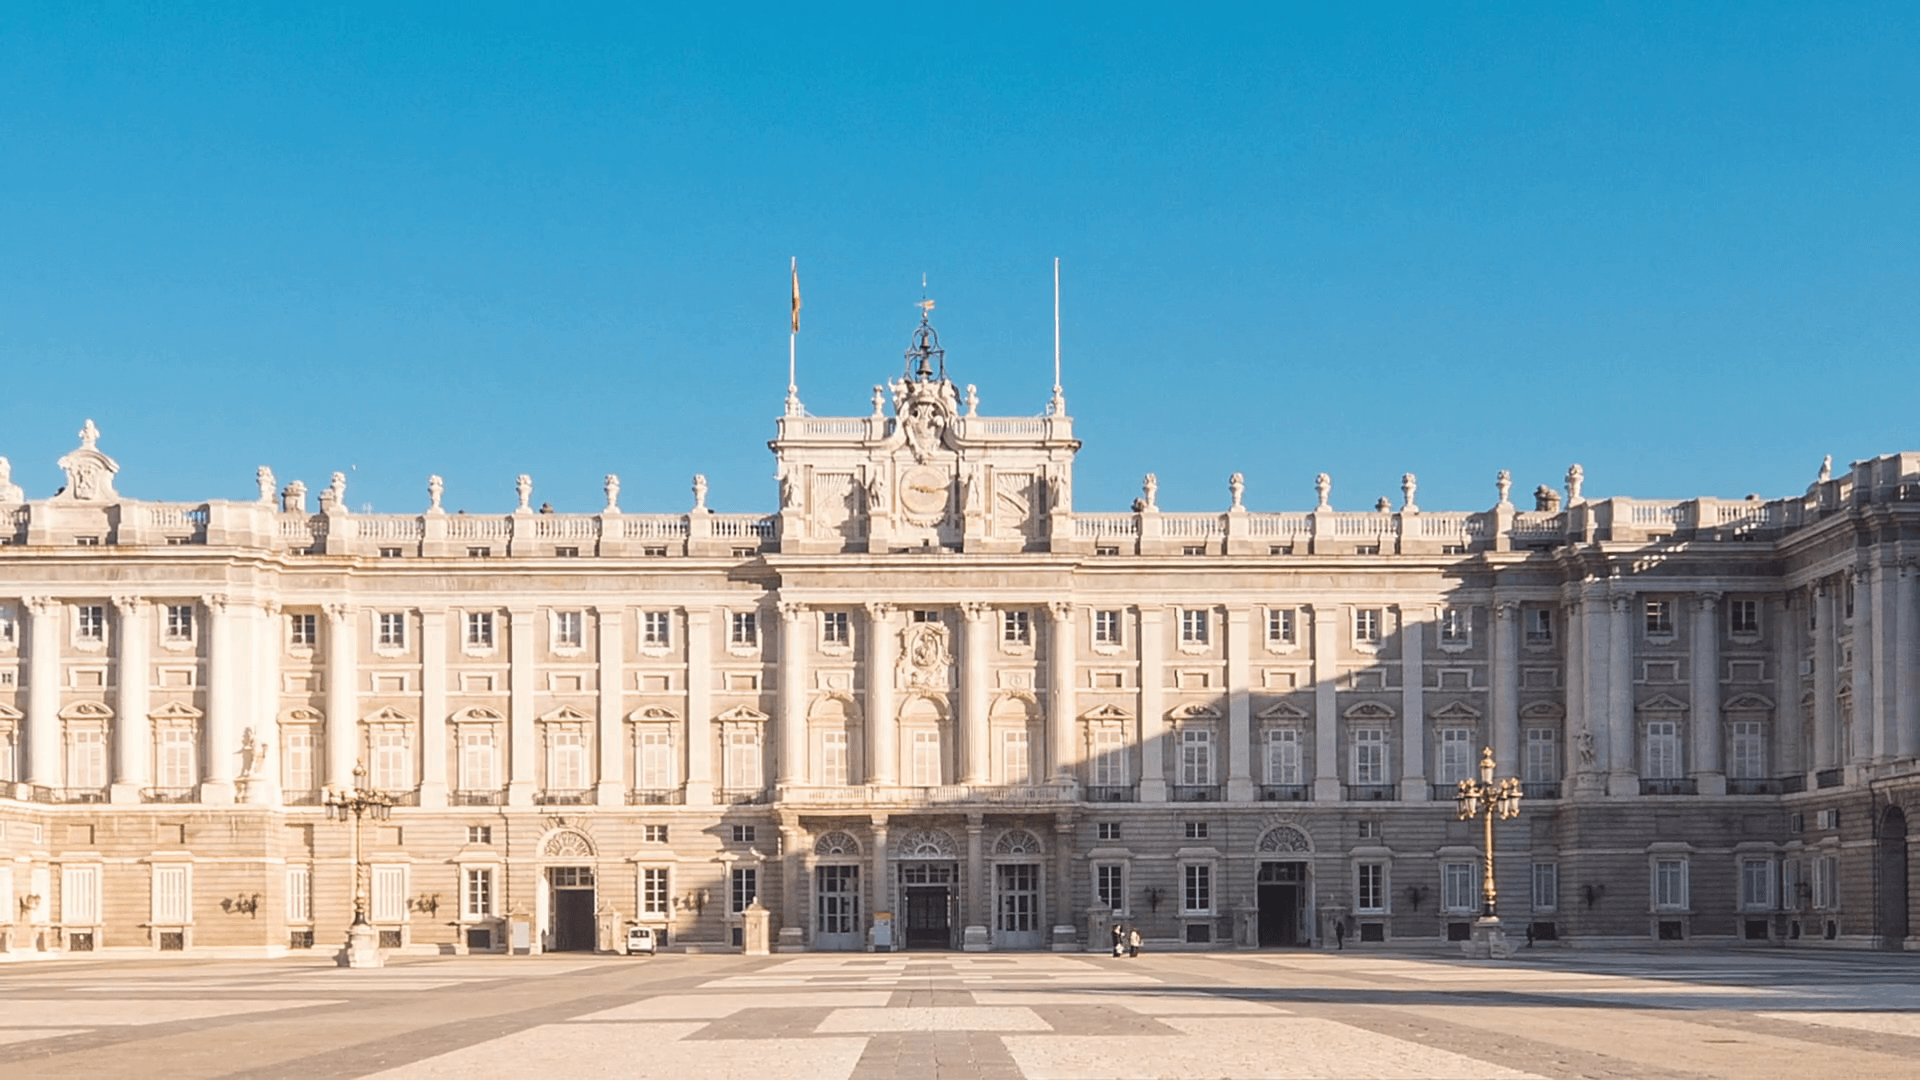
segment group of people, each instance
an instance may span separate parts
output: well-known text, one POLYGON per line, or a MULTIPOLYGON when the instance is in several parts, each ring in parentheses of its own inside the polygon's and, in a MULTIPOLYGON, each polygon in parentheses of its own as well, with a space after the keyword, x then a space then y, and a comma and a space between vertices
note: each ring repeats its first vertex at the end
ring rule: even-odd
POLYGON ((1112 946, 1112 955, 1116 957, 1138 957, 1143 939, 1137 927, 1129 927, 1115 921, 1111 928, 1112 946))

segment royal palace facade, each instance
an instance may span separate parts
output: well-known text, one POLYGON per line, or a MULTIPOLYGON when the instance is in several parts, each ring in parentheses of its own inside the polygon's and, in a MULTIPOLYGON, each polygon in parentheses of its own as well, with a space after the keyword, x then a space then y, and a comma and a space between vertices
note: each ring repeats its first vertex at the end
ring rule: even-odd
POLYGON ((1220 513, 1161 512, 1151 476, 1130 512, 1080 512, 1072 503, 1073 429, 1060 393, 1040 417, 984 417, 922 323, 904 376, 876 389, 867 416, 811 417, 791 394, 771 445, 781 479, 774 514, 712 513, 700 478, 685 513, 626 513, 611 475, 600 513, 542 513, 524 476, 512 513, 447 513, 437 477, 421 514, 352 513, 339 474, 316 498, 260 469, 258 500, 175 504, 125 498, 90 421, 56 495, 32 499, 0 478, 0 957, 266 953, 339 946, 359 897, 385 948, 418 951, 614 949, 623 925, 653 925, 671 947, 737 949, 749 906, 767 908, 777 949, 1098 949, 1117 918, 1163 947, 1237 949, 1331 944, 1336 925, 1358 946, 1457 941, 1481 909, 1479 825, 1456 820, 1453 793, 1486 749, 1524 788, 1521 813, 1495 831, 1500 915, 1542 943, 1915 948, 1905 807, 1920 799, 1920 454, 1865 459, 1787 499, 1655 501, 1585 497, 1579 469, 1515 507, 1503 472, 1490 510, 1425 512, 1408 475, 1400 505, 1336 511, 1325 475, 1308 512, 1250 511, 1237 473, 1220 513), (330 789, 384 792, 392 812, 358 827, 326 814, 330 789))

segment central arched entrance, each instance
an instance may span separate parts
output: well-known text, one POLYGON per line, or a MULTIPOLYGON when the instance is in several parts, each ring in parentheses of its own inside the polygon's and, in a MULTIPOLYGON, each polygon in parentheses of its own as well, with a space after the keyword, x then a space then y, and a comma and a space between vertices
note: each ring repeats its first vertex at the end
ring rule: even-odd
POLYGON ((584 834, 570 829, 553 832, 542 844, 541 853, 544 869, 540 901, 544 901, 544 914, 545 951, 593 951, 596 947, 596 886, 595 855, 592 843, 584 834))
POLYGON ((949 834, 939 828, 914 829, 901 838, 897 849, 898 883, 903 904, 902 942, 906 949, 954 949, 957 864, 957 847, 949 834))
POLYGON ((1311 841, 1303 829, 1291 824, 1277 824, 1266 830, 1256 845, 1257 944, 1261 947, 1297 947, 1311 944, 1312 906, 1311 841))

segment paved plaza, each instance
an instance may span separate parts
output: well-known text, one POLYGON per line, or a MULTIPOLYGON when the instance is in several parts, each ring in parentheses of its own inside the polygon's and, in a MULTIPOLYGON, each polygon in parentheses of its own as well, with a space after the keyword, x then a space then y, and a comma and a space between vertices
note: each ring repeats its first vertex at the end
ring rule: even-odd
POLYGON ((1041 954, 808 954, 757 959, 737 956, 404 958, 379 971, 340 970, 317 960, 67 962, 0 967, 0 1076, 297 1077, 698 1077, 815 1078, 1442 1077, 1911 1077, 1920 1058, 1920 958, 1860 954, 1813 956, 1780 953, 1586 953, 1541 951, 1493 964, 1411 953, 1148 954, 1137 959, 1041 954))

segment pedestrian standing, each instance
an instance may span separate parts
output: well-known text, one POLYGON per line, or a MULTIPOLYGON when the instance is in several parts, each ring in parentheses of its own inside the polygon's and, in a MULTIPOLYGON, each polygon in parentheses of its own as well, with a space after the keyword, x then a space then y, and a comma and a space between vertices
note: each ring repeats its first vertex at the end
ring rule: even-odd
POLYGON ((1334 929, 1337 949, 1342 950, 1344 949, 1345 928, 1343 919, 1336 919, 1334 929))
POLYGON ((1116 921, 1111 928, 1111 952, 1114 957, 1121 957, 1125 955, 1125 927, 1116 921))
POLYGON ((1139 956, 1142 940, 1141 935, 1136 926, 1130 930, 1128 937, 1129 953, 1130 957, 1136 958, 1139 956))

